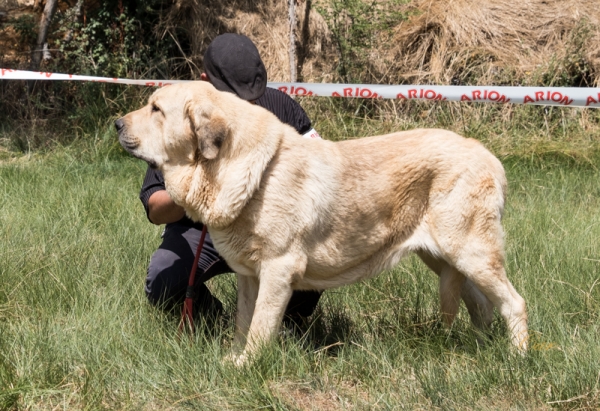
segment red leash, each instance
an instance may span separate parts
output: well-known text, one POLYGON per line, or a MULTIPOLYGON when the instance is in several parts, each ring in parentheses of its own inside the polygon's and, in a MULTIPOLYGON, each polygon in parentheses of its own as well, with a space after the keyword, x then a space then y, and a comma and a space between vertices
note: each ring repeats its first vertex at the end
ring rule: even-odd
POLYGON ((204 243, 207 230, 206 225, 204 225, 202 231, 201 236, 195 255, 193 266, 190 275, 184 303, 182 311, 182 316, 179 327, 179 334, 180 336, 185 326, 186 320, 189 324, 191 332, 194 332, 193 314, 192 313, 193 302, 195 295, 194 285, 196 272, 201 251, 204 243))

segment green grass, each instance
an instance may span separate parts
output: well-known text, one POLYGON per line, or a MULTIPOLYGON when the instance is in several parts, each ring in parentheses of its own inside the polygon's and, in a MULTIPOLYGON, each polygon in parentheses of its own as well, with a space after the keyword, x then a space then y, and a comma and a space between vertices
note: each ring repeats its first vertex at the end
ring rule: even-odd
POLYGON ((9 156, 0 166, 0 410, 82 409, 133 410, 316 410, 463 409, 594 409, 600 407, 600 189, 600 172, 591 161, 573 161, 560 157, 504 158, 510 186, 505 217, 508 275, 528 303, 532 350, 523 358, 510 351, 504 322, 498 317, 482 346, 463 308, 452 330, 442 328, 438 315, 437 278, 416 259, 410 257, 397 268, 367 282, 325 292, 306 337, 282 337, 265 348, 255 364, 239 370, 221 360, 229 351, 233 330, 235 283, 233 275, 217 276, 208 284, 225 303, 226 315, 213 325, 199 323, 199 331, 192 338, 177 339, 177 320, 149 307, 142 288, 148 259, 159 242, 160 228, 149 224, 137 196, 146 165, 122 154, 110 130, 91 143, 76 144, 41 155, 9 156))
POLYGON ((590 163, 596 162, 600 157, 600 110, 564 107, 531 106, 506 104, 441 102, 436 103, 413 101, 345 99, 304 97, 298 98, 322 136, 332 140, 345 139, 349 137, 381 134, 415 128, 440 128, 452 130, 462 135, 480 140, 493 152, 502 157, 516 156, 521 157, 560 156, 590 163))

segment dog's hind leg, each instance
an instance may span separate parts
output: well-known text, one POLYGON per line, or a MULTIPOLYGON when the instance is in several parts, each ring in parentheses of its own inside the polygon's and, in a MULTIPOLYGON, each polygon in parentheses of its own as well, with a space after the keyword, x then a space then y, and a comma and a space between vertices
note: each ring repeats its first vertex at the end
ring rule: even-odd
POLYGON ((439 277, 439 289, 441 313, 445 322, 446 326, 450 327, 459 311, 462 287, 465 281, 465 277, 460 272, 447 263, 441 271, 439 277))
POLYGON ((517 292, 508 279, 505 272, 503 254, 500 247, 489 247, 480 239, 474 238, 473 241, 467 241, 464 248, 460 251, 457 261, 457 265, 468 279, 473 283, 498 310, 507 323, 512 343, 523 352, 527 349, 528 337, 526 305, 524 300, 517 292))
POLYGON ((473 325, 480 329, 485 330, 489 329, 494 317, 493 316, 493 312, 494 306, 490 300, 475 286, 471 280, 467 279, 464 283, 462 289, 461 296, 468 310, 473 325))
POLYGON ((493 305, 477 287, 461 273, 444 260, 435 258, 429 254, 420 250, 417 254, 429 268, 439 276, 439 286, 441 311, 446 324, 451 325, 458 311, 461 297, 464 302, 470 315, 471 320, 474 325, 481 329, 487 328, 491 323, 493 319, 493 305))
MULTIPOLYGON (((504 264, 504 234, 501 222, 505 199, 506 181, 502 165, 495 160, 490 162, 489 167, 464 171, 435 213, 435 222, 429 226, 441 228, 444 232, 432 233, 437 245, 445 260, 458 269, 498 310, 507 323, 512 344, 522 351, 526 351, 528 340, 527 314, 525 301, 517 292, 507 277, 504 264)), ((487 314, 487 302, 476 293, 471 293, 476 302, 474 306, 483 311, 481 317, 484 323, 491 319, 487 314)))

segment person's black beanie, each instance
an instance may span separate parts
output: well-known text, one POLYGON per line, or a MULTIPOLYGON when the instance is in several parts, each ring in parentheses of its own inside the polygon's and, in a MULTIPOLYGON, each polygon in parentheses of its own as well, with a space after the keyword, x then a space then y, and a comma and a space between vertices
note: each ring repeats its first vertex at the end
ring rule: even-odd
POLYGON ((233 93, 246 100, 256 100, 264 94, 267 82, 267 72, 256 47, 248 37, 239 34, 227 33, 217 37, 211 42, 204 55, 204 70, 210 81, 216 89, 233 93))

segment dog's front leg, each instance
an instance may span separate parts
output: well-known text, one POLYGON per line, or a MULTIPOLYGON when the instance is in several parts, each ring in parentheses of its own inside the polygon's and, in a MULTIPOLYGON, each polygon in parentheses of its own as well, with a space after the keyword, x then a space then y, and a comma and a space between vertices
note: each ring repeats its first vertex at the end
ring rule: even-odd
POLYGON ((246 337, 246 347, 236 362, 239 365, 243 364, 248 358, 255 354, 261 346, 275 335, 282 321, 284 313, 293 291, 292 287, 293 279, 303 276, 306 266, 306 259, 300 258, 296 255, 287 255, 275 261, 263 262, 260 272, 258 294, 251 323, 246 337))
POLYGON ((259 283, 258 278, 237 274, 238 296, 236 318, 236 329, 233 346, 234 355, 239 355, 243 350, 247 341, 247 336, 253 316, 259 289, 259 283))
POLYGON ((244 351, 245 356, 248 357, 256 353, 261 346, 275 336, 283 319, 284 313, 293 291, 289 283, 279 278, 275 281, 271 279, 267 280, 261 277, 258 296, 251 324, 247 336, 246 347, 244 351))
POLYGON ((255 354, 260 347, 275 335, 282 320, 293 291, 292 283, 303 277, 306 269, 307 257, 301 253, 290 252, 276 259, 262 262, 258 278, 251 277, 241 278, 242 282, 238 283, 238 319, 240 323, 238 327, 238 341, 242 342, 245 336, 245 347, 242 353, 234 358, 234 363, 239 367, 255 354), (256 295, 254 306, 247 305, 244 310, 244 299, 256 295), (246 293, 243 289, 249 287, 253 290, 258 289, 258 293, 246 293), (248 314, 252 317, 249 328, 245 328, 249 322, 243 322, 248 314))

